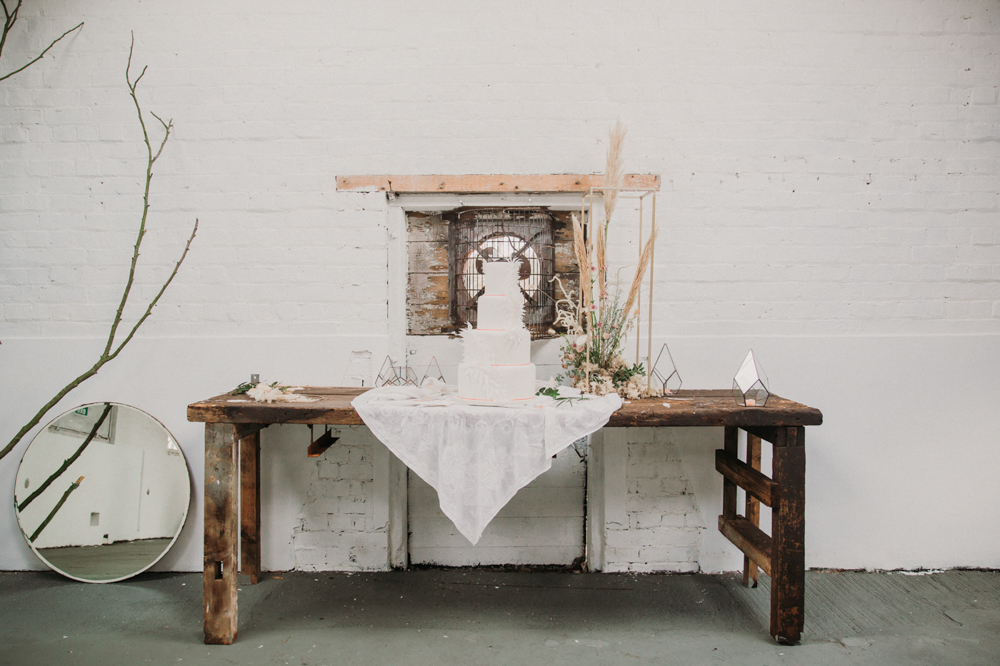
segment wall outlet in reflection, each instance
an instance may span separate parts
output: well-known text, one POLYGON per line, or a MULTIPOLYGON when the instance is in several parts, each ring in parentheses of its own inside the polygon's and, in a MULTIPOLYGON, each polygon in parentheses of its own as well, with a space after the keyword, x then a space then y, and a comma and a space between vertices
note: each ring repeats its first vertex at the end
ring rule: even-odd
POLYGON ((99 512, 91 512, 90 517, 90 526, 99 526, 100 522, 100 516, 99 512))

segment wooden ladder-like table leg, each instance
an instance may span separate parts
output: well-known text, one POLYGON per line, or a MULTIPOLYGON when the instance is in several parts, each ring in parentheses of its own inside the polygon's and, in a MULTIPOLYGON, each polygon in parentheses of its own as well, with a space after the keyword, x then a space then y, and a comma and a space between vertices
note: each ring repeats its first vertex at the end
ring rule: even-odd
POLYGON ((780 643, 794 644, 800 640, 804 622, 804 590, 805 568, 804 547, 805 525, 805 448, 803 427, 785 427, 779 429, 773 445, 772 478, 780 486, 780 501, 772 514, 771 593, 770 634, 780 643))
MULTIPOLYGON (((747 439, 746 462, 753 470, 761 471, 761 438, 747 432, 747 439)), ((760 509, 760 502, 749 493, 745 493, 745 500, 744 515, 755 527, 759 527, 760 509)), ((745 586, 756 588, 758 584, 758 565, 748 556, 744 554, 744 563, 743 582, 745 586)))

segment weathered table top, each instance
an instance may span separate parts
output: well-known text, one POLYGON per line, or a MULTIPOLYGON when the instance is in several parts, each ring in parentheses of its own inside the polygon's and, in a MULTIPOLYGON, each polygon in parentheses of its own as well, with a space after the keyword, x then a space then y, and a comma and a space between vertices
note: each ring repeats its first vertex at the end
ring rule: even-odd
MULTIPOLYGON (((819 410, 773 395, 768 399, 766 407, 745 407, 737 404, 731 390, 684 390, 663 398, 645 399, 627 402, 609 420, 607 427, 700 426, 804 426, 821 425, 823 417, 819 410)), ((300 394, 319 399, 314 402, 292 403, 257 403, 244 396, 222 395, 188 405, 187 420, 194 422, 224 423, 364 425, 351 405, 352 399, 369 388, 343 387, 304 387, 300 394)))

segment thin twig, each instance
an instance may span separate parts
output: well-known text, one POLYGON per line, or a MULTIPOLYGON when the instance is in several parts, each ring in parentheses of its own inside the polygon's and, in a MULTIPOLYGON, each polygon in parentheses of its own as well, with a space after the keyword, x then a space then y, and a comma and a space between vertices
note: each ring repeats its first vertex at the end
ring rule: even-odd
POLYGON ((50 522, 66 501, 71 493, 79 487, 85 477, 81 476, 77 481, 71 484, 51 511, 35 531, 29 538, 29 542, 33 543, 44 529, 50 522))
MULTIPOLYGON (((72 32, 82 27, 85 22, 80 22, 79 24, 63 33, 63 34, 51 42, 39 55, 21 67, 7 74, 0 77, 0 82, 22 71, 43 58, 48 51, 57 43, 72 32)), ((4 3, 4 9, 6 16, 3 30, 3 34, 0 38, 0 54, 2 54, 3 47, 8 33, 17 19, 17 13, 22 2, 19 0, 18 5, 11 13, 7 13, 6 3, 4 3)))
POLYGON ((18 0, 17 5, 13 11, 9 11, 5 0, 0 0, 0 5, 2 5, 5 17, 2 36, 0 36, 0 55, 2 55, 3 48, 8 34, 17 20, 17 16, 23 0, 18 0))
POLYGON ((105 408, 84 441, 74 454, 64 460, 61 466, 32 493, 17 506, 17 511, 21 512, 28 506, 76 461, 95 438, 101 426, 112 409, 112 403, 105 403, 105 408))
POLYGON ((104 365, 115 358, 134 336, 140 326, 150 315, 153 309, 177 273, 179 268, 185 259, 198 229, 198 220, 196 219, 193 229, 181 255, 171 273, 138 321, 134 325, 123 341, 112 351, 117 333, 134 280, 141 242, 146 232, 146 221, 148 216, 150 184, 153 176, 152 167, 161 154, 170 134, 172 123, 164 121, 153 114, 164 128, 164 135, 154 155, 144 121, 142 110, 136 95, 136 88, 146 69, 133 81, 130 76, 130 69, 134 43, 133 35, 126 72, 126 81, 137 112, 147 150, 147 163, 141 222, 134 249, 128 277, 121 300, 112 323, 104 350, 94 365, 69 383, 48 402, 39 411, 15 436, 0 452, 0 458, 6 456, 23 438, 26 434, 40 422, 44 415, 72 390, 84 381, 95 375, 104 365))

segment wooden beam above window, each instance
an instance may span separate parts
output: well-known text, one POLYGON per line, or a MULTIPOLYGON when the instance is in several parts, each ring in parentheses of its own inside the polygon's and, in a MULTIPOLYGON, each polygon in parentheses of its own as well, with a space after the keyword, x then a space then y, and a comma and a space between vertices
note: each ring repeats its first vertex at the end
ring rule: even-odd
MULTIPOLYGON (((392 191, 399 194, 451 193, 462 194, 528 192, 535 193, 586 193, 591 187, 598 188, 604 185, 604 174, 568 174, 524 175, 494 174, 490 175, 354 175, 337 177, 337 190, 360 192, 392 191)), ((629 174, 624 176, 623 187, 636 189, 659 190, 661 176, 653 174, 629 174)))

